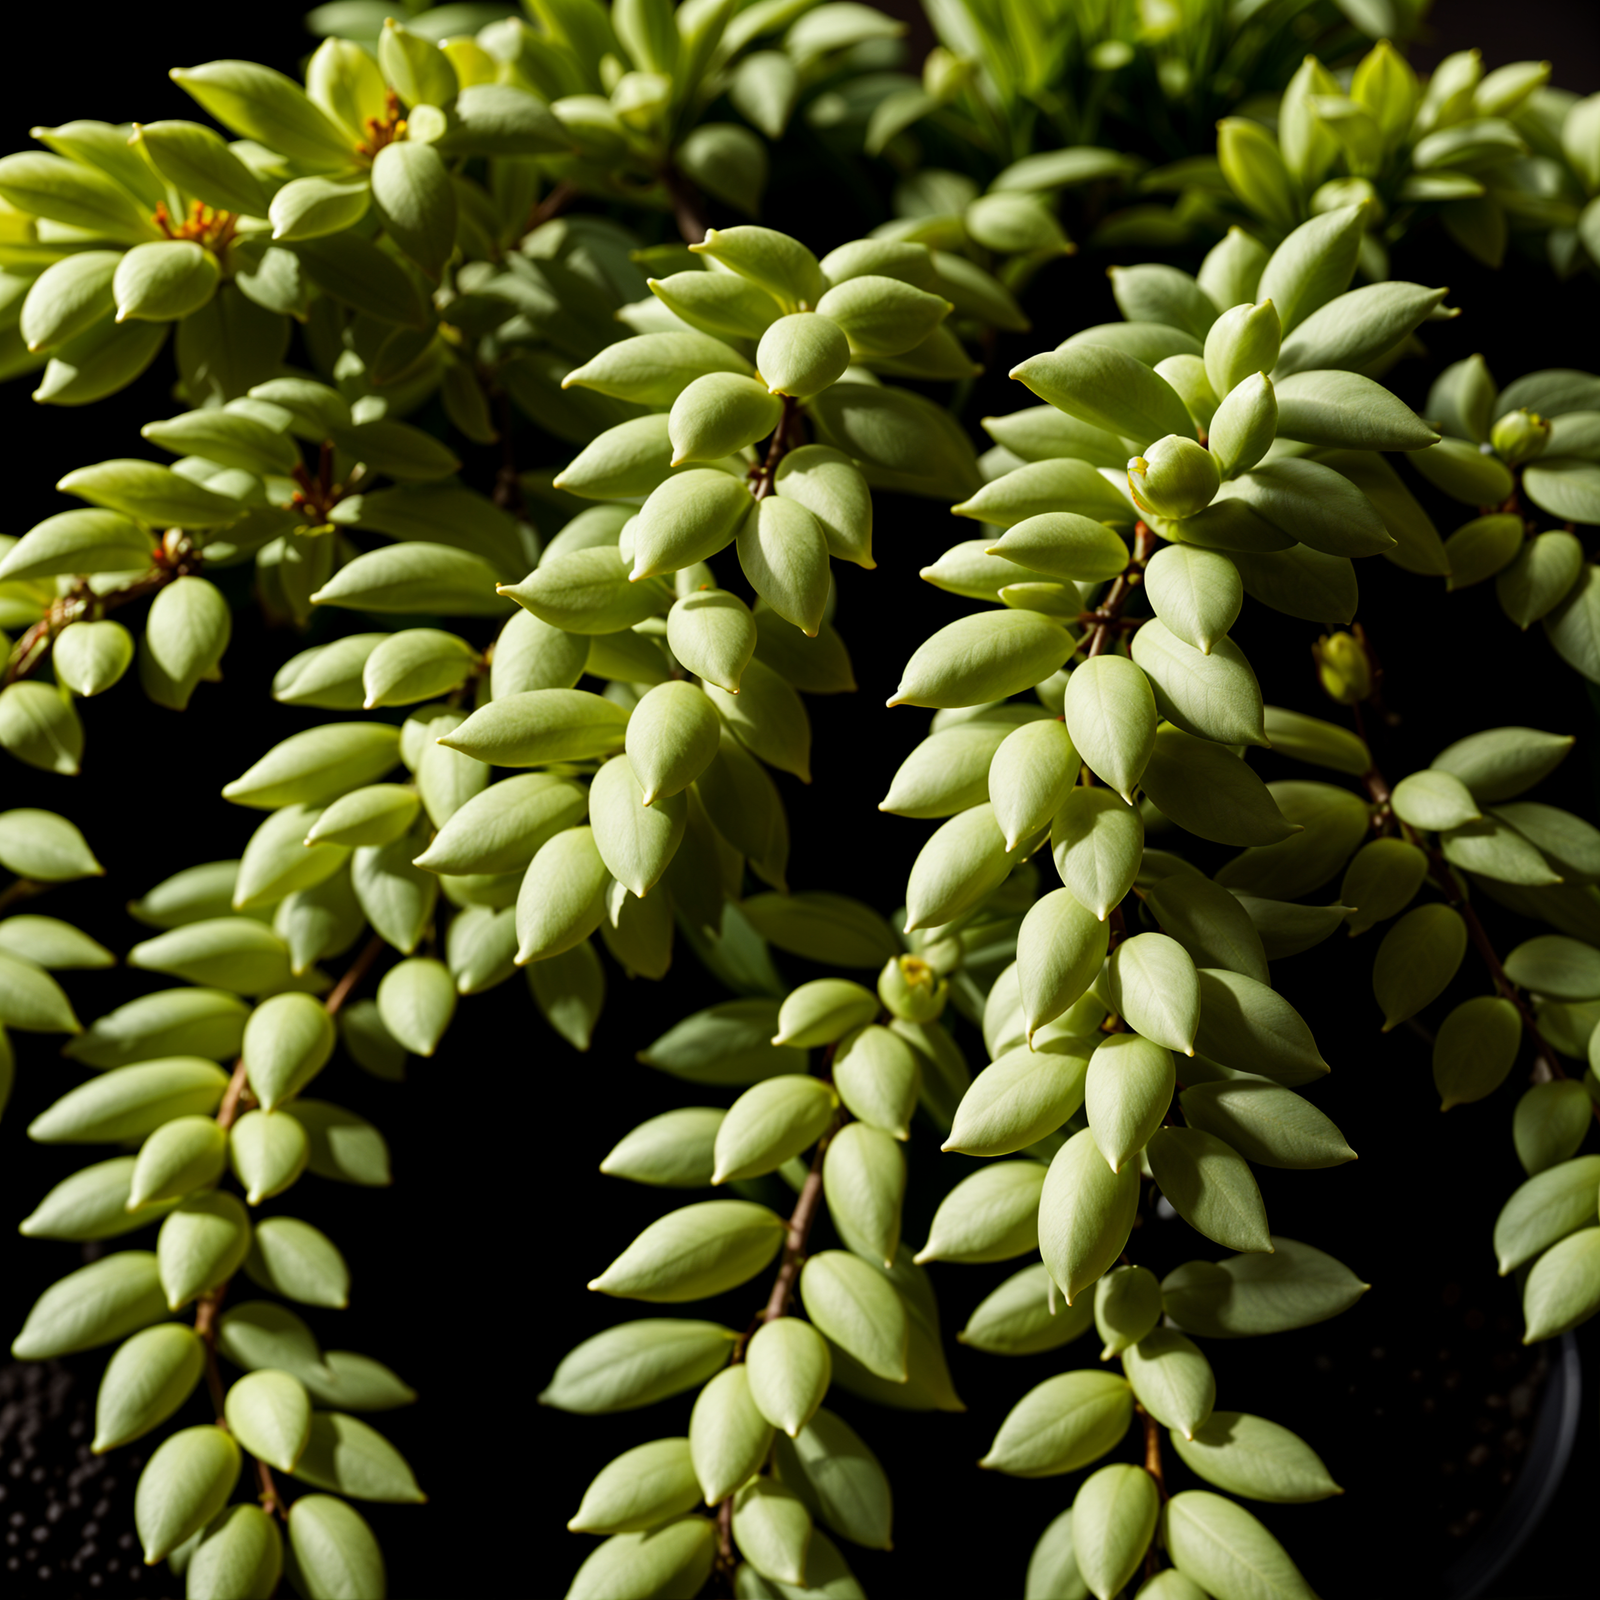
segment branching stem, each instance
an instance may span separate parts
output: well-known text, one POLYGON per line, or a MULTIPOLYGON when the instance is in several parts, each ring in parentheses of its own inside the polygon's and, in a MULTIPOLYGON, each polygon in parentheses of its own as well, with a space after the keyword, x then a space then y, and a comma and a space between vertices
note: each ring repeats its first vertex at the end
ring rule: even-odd
POLYGON ((1093 610, 1080 614, 1079 624, 1091 630, 1085 652, 1085 659, 1091 659, 1105 652, 1113 644, 1115 635, 1135 631, 1144 619, 1124 617, 1127 602, 1141 582, 1144 569, 1161 542, 1142 520, 1136 524, 1133 554, 1127 567, 1116 579, 1104 601, 1093 610))
POLYGON ((783 396, 780 418, 771 436, 766 455, 759 466, 752 468, 749 475, 753 482, 752 494, 758 502, 773 493, 777 471, 783 459, 799 443, 800 427, 800 414, 798 402, 790 396, 783 396))

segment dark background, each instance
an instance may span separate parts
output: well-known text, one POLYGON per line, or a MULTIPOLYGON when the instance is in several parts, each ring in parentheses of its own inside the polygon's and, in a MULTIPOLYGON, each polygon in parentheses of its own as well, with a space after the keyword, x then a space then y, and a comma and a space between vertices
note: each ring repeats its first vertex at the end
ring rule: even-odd
MULTIPOLYGON (((611 993, 593 1050, 580 1057, 543 1027, 518 978, 468 1003, 436 1059, 411 1062, 407 1084, 379 1083, 340 1058, 317 1091, 373 1117, 394 1148, 394 1188, 360 1192, 307 1177, 285 1208, 328 1228, 355 1275, 351 1309, 308 1314, 322 1342, 383 1358, 422 1391, 418 1406, 371 1419, 407 1454, 431 1500, 424 1508, 363 1507, 385 1542, 394 1594, 559 1593, 590 1544, 562 1531, 592 1473, 631 1444, 685 1430, 691 1395, 638 1414, 591 1420, 538 1409, 535 1398, 566 1348, 642 1308, 603 1301, 582 1288, 671 1198, 599 1177, 596 1165, 626 1127, 687 1100, 718 1101, 636 1066, 633 1054, 675 1019, 722 996, 685 952, 661 992, 610 970, 611 993)), ((1338 1322, 1258 1344, 1212 1346, 1222 1406, 1264 1413, 1304 1434, 1351 1492, 1338 1501, 1265 1513, 1321 1594, 1419 1592, 1464 1538, 1440 1532, 1473 1504, 1436 1421, 1475 1380, 1461 1353, 1517 1319, 1514 1292, 1491 1276, 1493 1216, 1521 1177, 1508 1132, 1516 1086, 1440 1121, 1424 1048, 1410 1036, 1381 1038, 1370 989, 1371 934, 1283 964, 1274 978, 1310 1021, 1335 1071, 1314 1093, 1364 1159, 1333 1172, 1260 1174, 1274 1229, 1334 1252, 1375 1288, 1338 1322)), ((239 612, 224 690, 202 685, 187 716, 151 709, 130 685, 85 708, 87 759, 75 780, 0 766, 0 805, 47 805, 81 822, 109 878, 52 892, 37 909, 74 920, 119 952, 143 934, 120 906, 182 865, 237 853, 260 816, 209 798, 271 744, 313 719, 269 700, 271 672, 304 642, 239 612)), ((876 573, 841 565, 838 621, 855 659, 859 694, 813 702, 814 785, 779 776, 793 830, 792 888, 847 890, 889 911, 929 826, 883 816, 873 806, 927 721, 923 712, 881 709, 915 644, 969 605, 914 582, 915 570, 975 530, 931 502, 880 498, 876 573)), ((1017 1594, 1033 1538, 1070 1498, 1075 1479, 1021 1482, 972 1471, 1009 1404, 1061 1364, 1050 1356, 1010 1363, 954 1347, 951 1363, 966 1415, 895 1414, 835 1399, 885 1462, 898 1497, 895 1553, 846 1552, 875 1596, 1017 1594)), ((1399 724, 1371 729, 1375 756, 1394 779, 1467 731, 1506 721, 1577 734, 1580 746, 1538 796, 1593 816, 1600 743, 1584 687, 1537 633, 1519 638, 1484 587, 1444 599, 1441 583, 1365 562, 1362 618, 1387 668, 1385 693, 1399 724)), ((193 115, 165 68, 231 54, 288 68, 309 47, 294 7, 166 11, 134 28, 105 6, 44 17, 63 47, 48 67, 12 71, 1 149, 26 148, 31 124, 193 115)), ((105 1351, 57 1364, 61 1418, 25 1445, 4 1408, 23 1371, 0 1373, 0 1513, 8 1589, 167 1592, 113 1541, 129 1526, 138 1446, 111 1456, 95 1491, 111 1502, 93 1533, 88 1484, 71 1507, 54 1464, 72 1462, 71 1417, 94 1397, 105 1351), (60 1490, 60 1521, 47 1521, 39 1497, 60 1490)), ((1425 231, 1395 253, 1394 276, 1450 284, 1463 317, 1428 330, 1430 360, 1398 367, 1390 381, 1416 406, 1442 363, 1482 349, 1501 383, 1540 365, 1593 365, 1599 350, 1594 279, 1557 287, 1541 265, 1478 269, 1435 233, 1425 231)), ((144 450, 137 427, 172 410, 168 356, 138 386, 81 414, 32 406, 24 379, 0 394, 10 493, 4 531, 19 534, 69 503, 50 486, 71 467, 144 450)), ((1559 85, 1588 93, 1600 85, 1596 12, 1579 0, 1493 5, 1441 2, 1418 63, 1479 43, 1487 65, 1549 56, 1559 85)), ((1002 339, 967 420, 1023 403, 1002 375, 1022 356, 1115 313, 1100 258, 1066 260, 1038 278, 1027 300, 1035 331, 1002 339)), ((92 1152, 29 1146, 26 1122, 82 1076, 42 1037, 24 1035, 3 1144, 9 1202, 18 1216, 92 1152)), ((1598 1487, 1593 1391, 1584 1400, 1578 1454, 1554 1511, 1495 1596, 1573 1595, 1598 1487)), ((1236 633, 1277 703, 1323 715, 1308 653, 1318 629, 1249 607, 1236 633)), ((823 250, 866 229, 842 188, 802 168, 775 176, 767 218, 823 250)), ((0 1281, 13 1330, 41 1289, 83 1260, 82 1248, 0 1235, 0 1281)), ((940 1156, 914 1141, 906 1238, 919 1243, 937 1199, 971 1164, 940 1156)), ((1018 1262, 985 1268, 933 1268, 948 1334, 1018 1262)), ((123 970, 72 975, 73 1000, 85 1020, 154 985, 123 970)), ((1211 1248, 1174 1222, 1140 1237, 1140 1258, 1160 1271, 1211 1248)), ((524 425, 515 439, 521 465, 554 464, 564 453, 524 425)), ((741 1290, 702 1313, 742 1326, 754 1302, 741 1290)), ((1501 948, 1523 935, 1512 919, 1497 920, 1501 948)), ((1463 513, 1430 501, 1446 532, 1463 513)), ((1479 986, 1469 964, 1453 997, 1479 986)))

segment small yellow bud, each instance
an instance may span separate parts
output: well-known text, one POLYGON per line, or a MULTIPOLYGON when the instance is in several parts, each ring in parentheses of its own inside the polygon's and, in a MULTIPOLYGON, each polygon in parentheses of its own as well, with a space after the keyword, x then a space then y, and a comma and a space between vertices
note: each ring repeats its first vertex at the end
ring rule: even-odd
POLYGON ((1143 456, 1132 458, 1128 467, 1130 491, 1139 510, 1148 516, 1172 519, 1193 516, 1210 504, 1221 482, 1218 466, 1210 452, 1195 440, 1171 434, 1155 442, 1143 456))
POLYGON ((893 1016, 909 1022, 924 1023, 936 1020, 944 1010, 948 997, 948 983, 940 977, 932 965, 918 956, 907 954, 888 960, 878 980, 878 996, 883 1005, 893 1016))
POLYGON ((1352 634, 1341 631, 1319 639, 1313 650, 1321 685, 1330 698, 1341 704, 1354 704, 1369 697, 1373 688, 1371 661, 1362 642, 1352 634))
POLYGON ((1508 413, 1497 420, 1492 429, 1490 442, 1496 454, 1509 465, 1518 466, 1539 456, 1546 449, 1552 430, 1550 422, 1527 408, 1508 413))

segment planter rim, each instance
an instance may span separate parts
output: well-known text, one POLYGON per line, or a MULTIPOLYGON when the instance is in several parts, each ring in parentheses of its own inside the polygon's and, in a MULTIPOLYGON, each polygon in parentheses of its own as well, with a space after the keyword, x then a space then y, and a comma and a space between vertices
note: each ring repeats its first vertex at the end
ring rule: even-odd
POLYGON ((1475 1542, 1446 1569, 1438 1592, 1439 1600, 1480 1600, 1537 1529, 1557 1493, 1574 1448, 1583 1398, 1582 1367, 1579 1346, 1573 1331, 1560 1336, 1558 1349, 1554 1352, 1529 1450, 1509 1497, 1475 1542))

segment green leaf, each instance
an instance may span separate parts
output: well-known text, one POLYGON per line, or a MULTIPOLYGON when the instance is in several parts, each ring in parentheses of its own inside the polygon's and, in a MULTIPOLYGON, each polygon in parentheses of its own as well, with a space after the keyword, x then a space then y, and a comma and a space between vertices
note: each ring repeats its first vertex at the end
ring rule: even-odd
POLYGON ((135 1492, 134 1518, 147 1565, 155 1565, 214 1518, 228 1502, 242 1466, 239 1448, 226 1429, 206 1425, 184 1429, 161 1442, 142 1471, 135 1492))
POLYGON ((718 1129, 715 1142, 715 1170, 711 1182, 718 1184, 771 1171, 813 1144, 825 1132, 833 1118, 837 1098, 830 1085, 817 1078, 790 1074, 768 1079, 747 1090, 737 1099, 718 1129))
POLYGON ((20 1031, 77 1033, 82 1030, 67 997, 55 979, 33 961, 0 949, 0 1024, 20 1031))
POLYGON ((221 1600, 230 1595, 248 1596, 250 1600, 261 1600, 275 1593, 281 1574, 283 1557, 281 1539, 270 1516, 260 1506, 237 1505, 228 1508, 202 1531, 200 1541, 189 1558, 186 1576, 187 1590, 199 1600, 221 1600))
POLYGON ((1162 1505, 1155 1479, 1141 1467, 1119 1464, 1100 1468, 1083 1483, 1073 1503, 1073 1556, 1091 1591, 1101 1600, 1112 1600, 1131 1581, 1154 1535, 1162 1505))
POLYGON ((682 1021, 652 1043, 638 1058, 645 1064, 691 1082, 706 1084, 740 1084, 756 1082, 782 1074, 804 1072, 806 1059, 804 1051, 770 1044, 778 1020, 778 1001, 763 999, 745 999, 719 1003, 682 1021))
MULTIPOLYGON (((1132 888, 1144 850, 1144 827, 1139 812, 1103 788, 1072 788, 1051 821, 1051 849, 1059 874, 1073 897, 1103 921, 1132 888)), ((1060 726, 1046 721, 1041 727, 1060 726)))
POLYGON ((1158 730, 1140 781, 1152 804, 1178 826, 1213 842, 1269 847, 1289 838, 1300 829, 1281 810, 1273 791, 1232 751, 1168 725, 1158 730))
POLYGON ((787 1224, 765 1207, 747 1201, 717 1200, 684 1207, 651 1224, 589 1287, 612 1295, 661 1302, 674 1302, 708 1297, 743 1283, 768 1264, 782 1244, 787 1224))
POLYGON ((1495 808, 1492 814, 1496 819, 1510 825, 1537 847, 1568 884, 1600 877, 1600 830, 1565 811, 1535 802, 1515 802, 1495 808))
POLYGON ((1292 1087, 1312 1080, 1328 1071, 1308 1027, 1295 1009, 1269 986, 1236 972, 1210 968, 1199 970, 1200 1018, 1194 1042, 1200 1054, 1224 1065, 1268 1077, 1292 1087))
POLYGON ((339 1249, 319 1229, 293 1218, 273 1215, 257 1224, 243 1268, 252 1280, 286 1298, 313 1305, 342 1308, 348 1303, 349 1273, 339 1249))
POLYGON ((298 1098, 285 1111, 306 1133, 308 1166, 319 1177, 370 1187, 383 1187, 389 1184, 389 1149, 381 1133, 365 1118, 327 1101, 298 1098))
POLYGON ((31 808, 17 808, 0 812, 0 866, 20 877, 42 883, 63 883, 91 876, 103 876, 105 870, 92 854, 80 830, 68 820, 52 812, 31 808))
MULTIPOLYGON (((1240 902, 1231 893, 1197 873, 1177 872, 1144 890, 1145 904, 1162 929, 1185 950, 1199 968, 1221 968, 1265 984, 1270 978, 1261 938, 1240 902)), ((1202 984, 1202 1023, 1204 1019, 1204 988, 1202 984)))
POLYGON ((928 1260, 979 1262, 1006 1260, 1037 1247, 1039 1198, 1047 1173, 1042 1163, 1030 1160, 984 1166, 961 1181, 946 1195, 931 1221, 927 1243, 914 1259, 919 1263, 928 1260))
POLYGON ((696 1594, 709 1576, 716 1552, 715 1525, 705 1517, 685 1516, 648 1530, 614 1535, 590 1553, 572 1581, 567 1600, 604 1600, 620 1591, 653 1595, 696 1594))
POLYGON ((905 1159, 890 1134, 856 1121, 839 1129, 827 1147, 823 1167, 824 1193, 831 1219, 844 1245, 864 1258, 892 1266, 899 1242, 906 1177, 905 1159))
POLYGON ((157 1202, 135 1215, 126 1210, 136 1158, 131 1155, 91 1164, 55 1185, 18 1227, 23 1236, 69 1240, 75 1242, 111 1238, 143 1227, 170 1210, 178 1202, 157 1202))
POLYGON ((256 1457, 283 1472, 292 1472, 309 1441, 312 1427, 311 1401, 304 1387, 288 1373, 266 1370, 247 1374, 233 1384, 227 1393, 225 1411, 228 1427, 243 1447, 256 1457))
POLYGON ((1045 895, 1030 908, 1017 934, 1017 977, 1023 1003, 1023 1013, 1029 1041, 1039 1029, 1063 1014, 1087 991, 1100 972, 1108 944, 1109 926, 1065 888, 1045 895))
POLYGON ((241 776, 225 786, 222 795, 238 804, 266 810, 294 804, 316 805, 384 777, 399 762, 399 731, 389 724, 341 722, 306 730, 280 742, 241 776))
POLYGON ((833 1082, 846 1108, 865 1124, 883 1130, 899 1141, 909 1138, 909 1120, 915 1110, 921 1086, 922 1069, 918 1049, 890 1029, 871 1022, 844 1036, 836 1046, 832 1067, 833 1082))
POLYGON ((431 1057, 453 1018, 456 1005, 456 988, 443 964, 430 958, 411 958, 392 967, 380 983, 377 998, 379 1014, 389 1034, 408 1051, 431 1057))
POLYGON ((189 1196, 165 1218, 158 1234, 157 1247, 160 1280, 169 1310, 176 1311, 205 1291, 227 1281, 243 1263, 252 1245, 252 1227, 243 1205, 234 1195, 215 1190, 189 1196))
POLYGON ((251 1015, 244 1031, 242 1053, 252 1091, 267 1112, 298 1094, 330 1060, 336 1039, 334 1023, 323 1006, 308 994, 280 994, 262 1002, 251 1015))
POLYGON ((1303 1098, 1273 1083, 1243 1079, 1190 1085, 1178 1098, 1188 1124, 1223 1139, 1248 1160, 1264 1166, 1298 1169, 1324 1168, 1356 1158, 1333 1122, 1303 1098))
POLYGON ((1073 1510, 1069 1507, 1052 1521, 1035 1545, 1027 1568, 1025 1600, 1090 1600, 1090 1591, 1077 1565, 1072 1538, 1073 1510))
POLYGON ((995 1354, 1024 1355, 1055 1349, 1082 1335, 1093 1323, 1092 1302, 1081 1298, 1072 1309, 1057 1303, 1048 1270, 1038 1263, 1013 1275, 976 1306, 966 1326, 958 1335, 958 1342, 995 1354))
POLYGON ((1521 727, 1506 727, 1472 735, 1449 746, 1432 762, 1432 768, 1458 776, 1480 804, 1492 804, 1513 798, 1551 773, 1572 747, 1572 738, 1521 727))
POLYGON ((713 1151, 716 1133, 726 1113, 722 1108, 688 1107, 661 1114, 640 1124, 616 1144, 600 1165, 600 1171, 637 1182, 675 1188, 698 1188, 710 1186, 714 1167, 713 1151))
POLYGON ((1355 908, 1348 917, 1352 937, 1404 910, 1416 895, 1428 873, 1427 855, 1414 844, 1395 838, 1379 838, 1361 847, 1351 860, 1340 888, 1340 900, 1355 908))
POLYGON ((1092 1043, 1068 1038, 1040 1041, 1036 1049, 1024 1046, 1006 1051, 976 1077, 959 1104, 949 1136, 942 1148, 976 1156, 999 1156, 1023 1150, 1059 1129, 1082 1104, 1092 1043))
POLYGON ((1184 1491, 1172 1497, 1162 1509, 1161 1532, 1167 1550, 1178 1571, 1212 1594, 1247 1596, 1252 1600, 1314 1600, 1312 1592, 1282 1547, 1252 1515, 1228 1499, 1205 1491, 1184 1491))
POLYGON ((590 824, 596 849, 611 876, 641 898, 658 883, 683 837, 688 803, 679 796, 666 797, 656 804, 646 804, 645 793, 625 753, 604 762, 591 782, 589 792, 590 824))
POLYGON ((1090 1057, 1085 1082, 1084 1109, 1095 1144, 1115 1174, 1137 1163, 1135 1159, 1167 1114, 1175 1084, 1175 1073, 1170 1051, 1136 1034, 1119 1034, 1105 1037, 1090 1057))
POLYGON ((1266 461, 1227 483, 1220 492, 1221 498, 1238 498, 1262 519, 1317 551, 1330 556, 1352 557, 1388 553, 1397 543, 1367 496, 1345 476, 1315 461, 1285 456, 1266 461))
POLYGON ((984 704, 1020 692, 1059 669, 1072 651, 1072 639, 1058 623, 1036 612, 1007 610, 978 613, 945 626, 919 647, 905 667, 898 690, 887 703, 955 707, 984 704))
POLYGON ((974 907, 1005 880, 1012 863, 991 804, 983 803, 966 809, 941 826, 924 845, 912 867, 907 886, 907 932, 924 927, 944 925, 974 907))
POLYGON ((149 565, 152 540, 142 524, 116 510, 66 510, 46 519, 16 541, 0 562, 0 582, 21 582, 25 579, 50 578, 63 574, 108 571, 141 571, 149 565))
POLYGON ((1039 1198, 1039 1249, 1053 1280, 1061 1286, 1069 1306, 1113 1264, 1124 1249, 1137 1209, 1139 1194, 1139 1169, 1130 1165, 1113 1174, 1087 1128, 1069 1138, 1052 1161, 1039 1198))
POLYGON ((1113 1269, 1098 1281, 1094 1301, 1094 1319, 1096 1328, 1104 1342, 1101 1360, 1121 1354, 1149 1335, 1161 1318, 1161 1299, 1159 1281, 1146 1268, 1122 1265, 1113 1269))
POLYGON ((1552 933, 1525 940, 1509 952, 1503 962, 1506 974, 1513 982, 1546 998, 1577 1001, 1600 997, 1600 951, 1581 941, 1552 933))
POLYGON ((1273 1254, 1239 1254, 1219 1262, 1191 1261, 1169 1273, 1162 1281, 1164 1312, 1183 1329, 1200 1337, 1225 1338, 1252 1336, 1303 1327, 1330 1318, 1349 1308, 1368 1289, 1340 1262, 1313 1247, 1281 1236, 1272 1236, 1273 1254))
POLYGON ((1113 1450, 1126 1433, 1133 1416, 1133 1395, 1126 1380, 1111 1373, 1079 1371, 1057 1375, 1034 1387, 1011 1409, 979 1466, 1017 1477, 1045 1477, 1077 1470, 1113 1450))
POLYGON ((586 1489, 578 1510, 566 1525, 570 1531, 603 1534, 645 1530, 693 1510, 701 1501, 700 1488, 694 1472, 687 1438, 677 1437, 655 1440, 626 1451, 605 1466, 586 1489))
POLYGON ((1440 845, 1445 858, 1453 865, 1501 882, 1534 885, 1549 885, 1561 882, 1561 877, 1523 835, 1493 817, 1452 829, 1441 836, 1440 845))
POLYGON ((1224 637, 1240 614, 1244 591, 1237 566, 1224 554, 1181 545, 1168 545, 1159 550, 1147 565, 1145 576, 1146 591, 1157 618, 1177 640, 1208 655, 1224 637))
POLYGON ((1533 1085, 1520 1096, 1513 1120, 1513 1139, 1520 1163, 1531 1176, 1571 1157, 1582 1143, 1591 1119, 1591 1108, 1587 1090, 1581 1082, 1565 1079, 1533 1085))
POLYGON ((502 596, 517 598, 509 589, 501 589, 495 569, 479 555, 442 544, 415 542, 384 547, 359 555, 339 568, 310 598, 312 605, 329 605, 369 612, 423 612, 436 615, 503 616, 506 609, 502 596))
POLYGON ((225 1168, 229 1134, 212 1118, 200 1115, 179 1116, 155 1129, 143 1143, 130 1184, 128 1210, 138 1209, 150 1201, 177 1199, 215 1183, 225 1168))
POLYGON ((1439 903, 1430 903, 1410 910, 1393 925, 1380 945, 1374 967, 1374 993, 1385 1017, 1383 1029, 1386 1033, 1436 999, 1452 980, 1465 953, 1468 929, 1455 908, 1439 903))
POLYGON ((97 1394, 93 1450, 99 1454, 136 1439, 162 1423, 183 1405, 201 1380, 205 1364, 205 1347, 190 1327, 173 1324, 164 1324, 142 1330, 124 1342, 108 1362, 97 1394))
POLYGON ((1068 678, 1063 714, 1072 745, 1094 773, 1130 803, 1156 745, 1157 705, 1148 677, 1133 661, 1110 653, 1086 659, 1068 678))
POLYGON ((1093 520, 1128 521, 1132 508, 1129 500, 1087 461, 1074 459, 1048 459, 1013 468, 969 495, 967 499, 951 508, 953 513, 1006 529, 1044 514, 1073 514, 1093 520))
POLYGON ((303 1495, 292 1503, 288 1518, 288 1539, 294 1567, 309 1592, 333 1600, 358 1600, 366 1595, 381 1598, 387 1593, 382 1552, 368 1524, 353 1508, 333 1496, 303 1495))
POLYGON ((356 1498, 386 1502, 421 1503, 426 1500, 403 1456, 379 1433, 361 1420, 336 1412, 317 1411, 310 1415, 309 1437, 292 1470, 294 1476, 304 1482, 356 1498))
POLYGON ((1344 1492, 1332 1480, 1320 1458, 1294 1432, 1262 1418, 1239 1412, 1216 1411, 1188 1437, 1175 1430, 1170 1439, 1182 1462, 1202 1478, 1237 1495, 1274 1503, 1306 1503, 1344 1492))
POLYGON ((1600 463, 1554 452, 1528 464, 1523 471, 1523 485, 1530 499, 1541 509, 1560 520, 1588 524, 1600 523, 1600 463))
POLYGON ((47 1360, 114 1341, 163 1318, 167 1308, 159 1280, 156 1254, 149 1251, 125 1251, 111 1254, 58 1280, 38 1298, 10 1349, 17 1360, 47 1360))
POLYGON ((1150 1138, 1145 1151, 1153 1174, 1164 1196, 1184 1220, 1207 1237, 1235 1250, 1271 1252, 1273 1247, 1259 1190, 1246 1162, 1225 1140, 1196 1128, 1163 1127, 1150 1138))
POLYGON ((1468 787, 1451 773, 1429 769, 1408 775, 1395 785, 1390 798, 1394 811, 1403 820, 1418 828, 1433 830, 1453 829, 1482 818, 1468 787))
POLYGON ((1600 1155, 1590 1155, 1557 1162, 1525 1180, 1504 1204, 1495 1223, 1494 1242, 1499 1274, 1503 1278, 1564 1237, 1595 1222, 1600 1183, 1600 1155))
POLYGON ((753 1401, 748 1367, 739 1363, 715 1375, 697 1397, 690 1420, 688 1439, 694 1473, 707 1505, 715 1505, 728 1497, 760 1467, 772 1445, 775 1429, 753 1401))
POLYGON ((580 1343, 562 1359, 548 1386, 538 1397, 541 1404, 580 1414, 593 1415, 633 1409, 698 1386, 727 1364, 736 1338, 734 1331, 712 1322, 675 1318, 649 1318, 618 1324, 580 1343))
POLYGON ((1102 345, 1085 344, 1030 357, 1009 372, 1042 399, 1087 425, 1146 444, 1167 435, 1193 437, 1194 427, 1186 408, 1171 387, 1135 357, 1102 345))
POLYGON ((1192 1056, 1201 1016, 1201 993, 1193 961, 1177 941, 1159 933, 1145 933, 1123 941, 1112 953, 1101 992, 1109 1004, 1138 1033, 1170 1050, 1192 1056))
MULTIPOLYGON (((798 1432, 777 1442, 774 1463, 778 1480, 801 1500, 815 1517, 852 1542, 870 1549, 891 1549, 892 1501, 889 1483, 877 1458, 849 1425, 824 1407, 798 1432)), ((815 1585, 823 1577, 816 1560, 818 1550, 815 1544, 808 1553, 808 1579, 815 1585)), ((784 1327, 792 1318, 769 1326, 784 1327)))
POLYGON ((1215 1379, 1208 1361, 1190 1339, 1173 1329, 1154 1328, 1121 1352, 1124 1369, 1139 1403, 1157 1421, 1185 1439, 1192 1439, 1212 1413, 1215 1397, 1215 1379))
POLYGON ((1524 1344, 1556 1336, 1593 1316, 1600 1307, 1600 1231, 1584 1228, 1553 1245, 1531 1268, 1523 1292, 1523 1306, 1526 1325, 1524 1344))
POLYGON ((1369 830, 1368 803, 1350 791, 1323 784, 1290 779, 1266 786, 1286 822, 1299 825, 1300 831, 1274 844, 1254 847, 1229 861, 1214 876, 1228 890, 1282 900, 1294 899, 1317 890, 1339 872, 1369 830))
POLYGON ((826 1250, 810 1256, 800 1274, 799 1293, 807 1315, 819 1331, 876 1375, 893 1383, 906 1382, 909 1321, 905 1303, 885 1275, 857 1257, 842 1251, 826 1250))
POLYGON ((0 747, 32 768, 72 776, 79 771, 84 741, 81 721, 65 692, 38 682, 18 681, 0 689, 0 747))
POLYGON ((187 1115, 210 1115, 221 1101, 229 1076, 213 1063, 192 1057, 176 1057, 113 1069, 62 1096, 29 1124, 29 1138, 45 1143, 93 1143, 141 1139, 172 1118, 187 1115))
POLYGON ((255 1110, 245 1114, 227 1133, 228 1152, 234 1174, 245 1187, 247 1203, 253 1205, 290 1187, 307 1165, 309 1148, 304 1129, 298 1120, 290 1115, 255 1110))
MULTIPOLYGON (((817 1419, 817 1409, 828 1388, 831 1377, 831 1363, 826 1342, 810 1325, 789 1315, 763 1324, 749 1343, 746 1359, 751 1398, 767 1422, 793 1440, 805 1430, 809 1435, 798 1459, 816 1453, 812 1428, 817 1419)), ((825 1412, 824 1432, 849 1429, 825 1412)))
POLYGON ((733 1534, 742 1554, 758 1572, 776 1582, 798 1585, 805 1583, 805 1559, 812 1532, 812 1518, 808 1509, 800 1498, 772 1479, 756 1477, 733 1495, 733 1534))
POLYGON ((1381 384, 1355 371, 1302 371, 1281 377, 1274 382, 1278 409, 1277 437, 1324 447, 1378 451, 1417 451, 1437 443, 1440 436, 1381 384))

